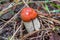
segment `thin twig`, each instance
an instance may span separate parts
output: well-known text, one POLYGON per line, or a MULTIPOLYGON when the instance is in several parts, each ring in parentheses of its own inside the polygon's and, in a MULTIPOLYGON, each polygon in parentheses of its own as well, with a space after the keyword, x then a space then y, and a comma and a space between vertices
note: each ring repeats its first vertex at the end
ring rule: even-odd
POLYGON ((16 14, 8 21, 1 27, 3 28, 0 28, 1 31, 11 20, 12 22, 12 19, 16 19, 17 17, 17 16, 25 6, 16 14))
POLYGON ((40 17, 45 18, 54 22, 60 24, 60 21, 56 20, 52 18, 48 18, 44 16, 40 15, 39 14, 40 17))
POLYGON ((43 36, 45 32, 46 31, 42 31, 41 33, 41 37, 40 40, 42 40, 43 36))
MULTIPOLYGON (((24 4, 28 7, 29 7, 27 3, 26 4, 25 0, 22 0, 24 4)), ((28 2, 28 1, 27 0, 27 2, 28 2)))
POLYGON ((18 31, 21 27, 22 25, 22 21, 21 24, 14 33, 10 40, 12 40, 18 31))
POLYGON ((47 23, 44 19, 43 21, 44 23, 48 25, 49 28, 51 28, 49 23, 47 23))
POLYGON ((22 23, 22 27, 20 29, 20 38, 22 38, 23 34, 23 29, 22 31, 23 25, 22 23))
POLYGON ((1 18, 0 19, 1 20, 4 22, 8 22, 6 21, 1 18))
POLYGON ((28 37, 34 34, 35 33, 40 32, 38 31, 50 30, 53 28, 44 28, 46 29, 42 29, 32 32, 27 34, 22 37, 21 40, 24 40, 28 37))
MULTIPOLYGON (((14 24, 13 35, 15 32, 16 24, 16 22, 14 22, 15 24, 14 24)), ((14 38, 14 37, 13 36, 13 38, 14 38)))

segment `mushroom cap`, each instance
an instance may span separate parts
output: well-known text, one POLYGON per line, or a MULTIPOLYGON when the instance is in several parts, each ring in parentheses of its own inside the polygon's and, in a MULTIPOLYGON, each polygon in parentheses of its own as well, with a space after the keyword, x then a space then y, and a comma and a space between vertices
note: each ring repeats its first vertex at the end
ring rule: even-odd
POLYGON ((37 12, 35 12, 35 10, 29 7, 25 8, 24 8, 21 13, 20 16, 21 14, 21 19, 26 22, 28 22, 32 20, 37 17, 37 12))

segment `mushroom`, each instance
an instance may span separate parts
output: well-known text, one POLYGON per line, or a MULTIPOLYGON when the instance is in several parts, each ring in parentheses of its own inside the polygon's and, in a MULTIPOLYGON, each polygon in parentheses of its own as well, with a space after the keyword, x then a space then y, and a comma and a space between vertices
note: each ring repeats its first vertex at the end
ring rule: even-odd
POLYGON ((28 32, 33 32, 35 30, 39 30, 40 28, 40 23, 37 17, 37 12, 35 12, 35 10, 29 7, 27 7, 23 9, 20 15, 21 15, 21 19, 22 19, 24 24, 27 31, 28 32))

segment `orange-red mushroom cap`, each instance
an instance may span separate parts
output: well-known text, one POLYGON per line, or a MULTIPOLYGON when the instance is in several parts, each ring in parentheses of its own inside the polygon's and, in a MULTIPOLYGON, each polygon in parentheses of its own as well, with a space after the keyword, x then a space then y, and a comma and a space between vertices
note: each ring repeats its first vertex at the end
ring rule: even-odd
POLYGON ((35 12, 35 10, 31 8, 24 8, 21 13, 20 16, 21 14, 21 19, 26 22, 30 21, 37 17, 37 12, 35 12))

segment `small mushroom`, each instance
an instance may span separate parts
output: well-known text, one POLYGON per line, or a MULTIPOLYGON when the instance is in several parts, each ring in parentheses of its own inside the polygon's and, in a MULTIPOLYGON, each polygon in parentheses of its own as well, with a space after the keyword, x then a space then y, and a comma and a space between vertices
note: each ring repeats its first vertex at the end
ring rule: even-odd
POLYGON ((24 8, 21 13, 20 16, 21 14, 21 19, 22 19, 26 29, 28 32, 33 32, 35 30, 39 30, 40 26, 40 23, 37 17, 37 12, 35 12, 35 10, 29 7, 25 8, 24 8))

